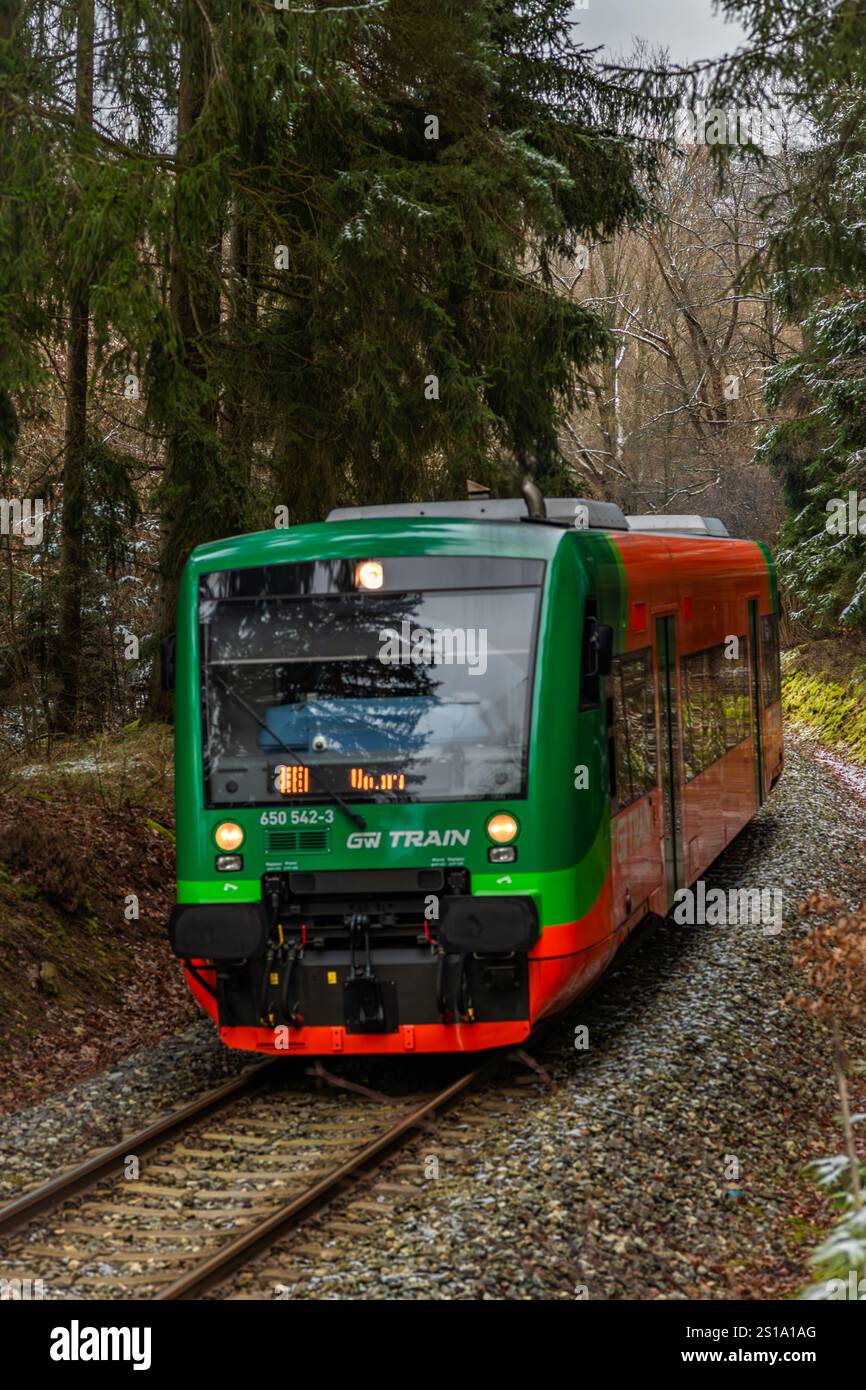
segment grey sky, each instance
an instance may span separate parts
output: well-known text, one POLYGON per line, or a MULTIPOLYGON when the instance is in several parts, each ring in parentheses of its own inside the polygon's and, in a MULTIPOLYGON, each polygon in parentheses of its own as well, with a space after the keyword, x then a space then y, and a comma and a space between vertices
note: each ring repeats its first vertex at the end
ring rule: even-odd
POLYGON ((587 9, 575 4, 572 15, 578 26, 574 32, 577 41, 588 46, 605 45, 610 56, 620 56, 631 51, 633 37, 643 37, 654 48, 661 46, 667 47, 674 62, 686 63, 702 58, 714 58, 734 49, 744 40, 744 34, 738 25, 726 23, 720 15, 713 13, 712 0, 588 0, 587 9))

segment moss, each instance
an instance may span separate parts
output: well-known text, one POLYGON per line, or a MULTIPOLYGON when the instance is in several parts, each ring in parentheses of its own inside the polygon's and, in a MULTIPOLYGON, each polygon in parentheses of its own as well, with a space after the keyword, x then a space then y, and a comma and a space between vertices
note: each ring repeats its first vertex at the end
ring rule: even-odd
POLYGON ((820 739, 824 744, 841 752, 851 761, 861 766, 866 765, 866 703, 862 670, 858 667, 844 683, 802 670, 789 671, 782 679, 783 707, 786 720, 794 729, 820 739))
POLYGON ((175 836, 174 832, 152 819, 145 817, 143 822, 150 830, 161 835, 173 843, 175 842, 175 836))
POLYGON ((798 1246, 805 1246, 811 1250, 823 1239, 826 1234, 825 1230, 815 1220, 808 1220, 800 1216, 790 1216, 785 1220, 791 1241, 798 1246))

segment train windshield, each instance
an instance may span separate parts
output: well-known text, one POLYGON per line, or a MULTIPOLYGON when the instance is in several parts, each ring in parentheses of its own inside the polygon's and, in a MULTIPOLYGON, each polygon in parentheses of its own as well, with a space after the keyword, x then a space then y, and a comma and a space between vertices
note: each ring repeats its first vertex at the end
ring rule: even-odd
POLYGON ((359 588, 358 566, 280 565, 256 572, 269 576, 256 592, 253 572, 204 576, 199 605, 206 796, 210 806, 320 803, 335 794, 351 802, 483 800, 525 796, 529 715, 540 584, 507 580, 537 576, 541 563, 489 560, 476 576, 507 581, 491 587, 441 587, 450 580, 476 577, 472 561, 449 565, 447 556, 434 571, 428 560, 385 561, 367 573, 375 585, 383 568, 391 584, 424 577, 434 588, 359 588), (275 571, 308 571, 289 582, 275 571))

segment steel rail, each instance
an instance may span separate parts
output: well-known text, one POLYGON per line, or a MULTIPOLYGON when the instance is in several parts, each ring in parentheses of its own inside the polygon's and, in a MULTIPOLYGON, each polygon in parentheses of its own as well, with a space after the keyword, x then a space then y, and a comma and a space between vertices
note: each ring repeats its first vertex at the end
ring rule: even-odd
POLYGON ((273 1074, 278 1061, 271 1060, 250 1068, 230 1081, 212 1089, 135 1133, 104 1149, 0 1207, 0 1235, 9 1235, 19 1230, 36 1217, 69 1197, 90 1189, 104 1179, 121 1170, 125 1159, 131 1154, 146 1153, 183 1131, 192 1123, 222 1109, 235 1099, 254 1090, 273 1074))
POLYGON ((498 1057, 495 1063, 488 1062, 473 1071, 466 1073, 385 1130, 382 1134, 297 1196, 196 1264, 172 1283, 155 1294, 153 1301, 169 1301, 199 1297, 277 1241, 287 1231, 338 1194, 346 1182, 400 1145, 434 1113, 444 1108, 503 1061, 498 1057))

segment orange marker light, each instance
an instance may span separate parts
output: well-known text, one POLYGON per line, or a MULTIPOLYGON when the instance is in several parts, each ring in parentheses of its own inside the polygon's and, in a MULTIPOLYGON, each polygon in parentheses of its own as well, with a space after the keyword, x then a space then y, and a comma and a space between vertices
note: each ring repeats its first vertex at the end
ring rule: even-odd
POLYGON ((496 813, 487 823, 486 829, 489 837, 500 844, 506 844, 515 839, 518 833, 518 825, 513 816, 505 813, 496 813))
POLYGON ((382 588, 384 581, 383 565, 379 562, 373 561, 365 561, 358 564, 355 569, 355 580, 356 586, 369 590, 377 590, 382 588))
POLYGON ((244 832, 240 825, 232 822, 223 822, 215 828, 214 839, 218 847, 225 852, 233 852, 240 848, 244 840, 244 832))

